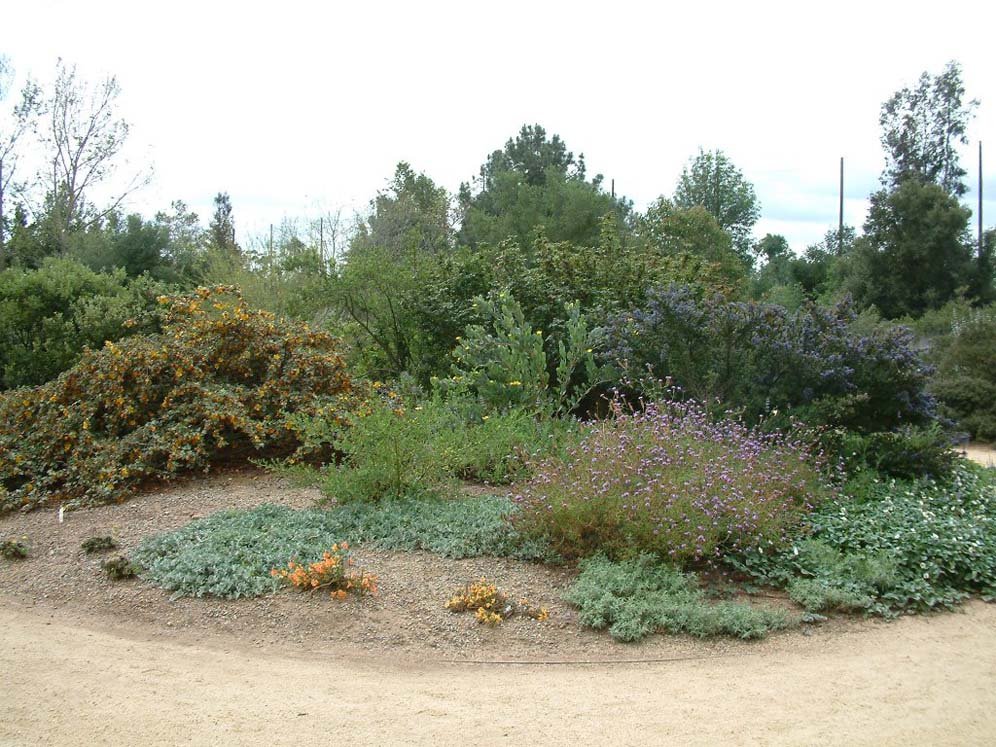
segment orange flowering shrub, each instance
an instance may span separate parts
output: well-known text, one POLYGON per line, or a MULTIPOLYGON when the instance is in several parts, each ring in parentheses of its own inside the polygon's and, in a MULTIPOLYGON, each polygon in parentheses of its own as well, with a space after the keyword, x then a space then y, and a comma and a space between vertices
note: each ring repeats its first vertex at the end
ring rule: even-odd
POLYGON ((251 456, 305 458, 319 450, 303 431, 302 415, 338 421, 363 398, 347 374, 337 340, 326 333, 249 308, 235 288, 201 288, 191 294, 158 298, 164 308, 161 334, 132 337, 85 353, 79 363, 53 381, 37 387, 16 389, 0 395, 0 511, 35 507, 46 501, 65 501, 71 506, 123 499, 134 486, 152 478, 166 478, 191 469, 207 469, 212 463, 251 456))
POLYGON ((520 612, 538 621, 545 621, 550 615, 545 607, 534 608, 526 599, 521 599, 516 603, 511 602, 507 595, 494 584, 483 577, 477 581, 468 584, 453 595, 444 606, 452 612, 475 611, 475 617, 479 623, 496 626, 515 614, 520 612))
POLYGON ((349 572, 348 569, 354 562, 348 554, 348 542, 332 545, 331 550, 324 552, 322 559, 306 565, 292 560, 288 563, 286 569, 271 569, 271 575, 282 579, 292 586, 305 590, 330 589, 330 598, 342 600, 351 592, 361 594, 377 594, 377 576, 363 572, 349 572))

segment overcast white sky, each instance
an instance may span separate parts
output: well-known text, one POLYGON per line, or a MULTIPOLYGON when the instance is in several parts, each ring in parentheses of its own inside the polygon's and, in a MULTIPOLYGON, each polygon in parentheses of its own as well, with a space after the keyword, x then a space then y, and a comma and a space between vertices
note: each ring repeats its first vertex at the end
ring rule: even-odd
POLYGON ((362 209, 404 159, 452 192, 525 123, 539 123, 586 157, 590 175, 601 172, 640 208, 661 194, 671 194, 683 166, 699 147, 723 149, 755 186, 763 211, 755 233, 783 233, 798 251, 836 225, 839 157, 845 157, 845 221, 860 226, 883 165, 877 114, 883 101, 927 70, 936 75, 951 58, 961 62, 968 96, 981 101, 962 156, 973 188, 964 201, 976 209, 977 142, 987 142, 986 225, 996 224, 996 50, 992 37, 996 12, 979 2, 685 2, 349 2, 136 2, 34 0, 7 4, 0 15, 0 48, 20 74, 49 82, 60 56, 91 81, 113 73, 123 88, 119 109, 132 126, 130 152, 133 162, 153 161, 155 180, 127 205, 149 216, 181 198, 208 222, 214 193, 230 192, 242 242, 286 217, 312 217, 334 208, 362 209))

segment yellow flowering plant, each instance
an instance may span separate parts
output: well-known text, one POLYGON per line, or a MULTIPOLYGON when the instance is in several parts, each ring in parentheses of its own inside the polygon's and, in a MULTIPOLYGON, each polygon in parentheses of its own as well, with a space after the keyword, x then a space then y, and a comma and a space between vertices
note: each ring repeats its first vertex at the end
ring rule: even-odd
POLYGON ((333 420, 342 418, 366 397, 346 371, 337 338, 249 307, 235 287, 213 287, 178 296, 161 296, 162 333, 132 337, 85 353, 80 361, 57 379, 40 386, 13 390, 0 395, 0 511, 36 507, 52 500, 72 506, 122 500, 140 483, 251 456, 302 459, 330 446, 308 443, 291 413, 318 415, 333 420))
POLYGON ((469 583, 452 595, 445 605, 448 610, 455 613, 474 611, 476 622, 494 627, 516 614, 520 613, 540 622, 547 620, 550 615, 546 607, 533 607, 526 598, 514 603, 496 584, 483 577, 476 581, 469 583))

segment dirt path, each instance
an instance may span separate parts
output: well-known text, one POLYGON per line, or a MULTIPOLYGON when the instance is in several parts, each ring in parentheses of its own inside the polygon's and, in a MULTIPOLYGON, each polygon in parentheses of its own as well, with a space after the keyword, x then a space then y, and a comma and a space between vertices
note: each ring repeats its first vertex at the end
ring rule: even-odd
POLYGON ((972 443, 965 446, 962 453, 969 459, 986 467, 996 467, 996 449, 993 445, 978 443, 972 443))
POLYGON ((179 643, 94 629, 16 605, 0 608, 0 745, 167 745, 456 744, 704 744, 991 745, 996 734, 996 607, 972 602, 965 613, 911 618, 825 636, 783 638, 754 652, 748 646, 731 655, 645 664, 522 666, 414 664, 381 659, 349 659, 321 651, 273 654, 234 645, 179 643))

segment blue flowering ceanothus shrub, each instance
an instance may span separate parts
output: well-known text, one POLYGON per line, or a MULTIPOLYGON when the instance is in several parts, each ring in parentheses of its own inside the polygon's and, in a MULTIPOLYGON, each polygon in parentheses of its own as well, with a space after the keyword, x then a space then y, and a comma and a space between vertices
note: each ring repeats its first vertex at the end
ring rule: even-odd
POLYGON ((929 424, 935 420, 935 402, 925 389, 931 368, 923 361, 909 329, 887 324, 863 330, 849 301, 830 308, 811 305, 793 312, 772 304, 730 301, 720 296, 703 298, 692 288, 676 285, 650 290, 646 305, 614 317, 608 326, 609 357, 635 381, 669 380, 694 399, 738 411, 750 422, 774 418, 776 423, 787 423, 792 416, 810 424, 867 434, 929 424))

